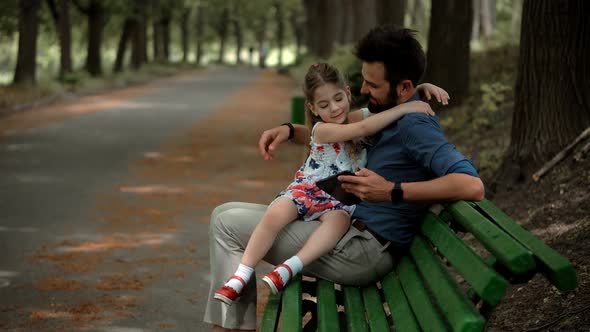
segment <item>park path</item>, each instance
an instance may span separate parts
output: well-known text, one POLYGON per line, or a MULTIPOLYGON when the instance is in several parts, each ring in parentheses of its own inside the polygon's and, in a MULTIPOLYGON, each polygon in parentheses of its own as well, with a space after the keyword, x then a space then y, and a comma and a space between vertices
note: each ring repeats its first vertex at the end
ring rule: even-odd
POLYGON ((256 143, 262 130, 289 120, 290 97, 297 92, 293 80, 270 71, 243 68, 195 71, 143 85, 5 117, 0 122, 0 275, 0 330, 17 331, 200 331, 209 329, 202 321, 209 281, 207 229, 211 210, 220 203, 234 200, 267 203, 288 183, 303 157, 301 147, 286 145, 274 161, 266 162, 259 157, 256 143))

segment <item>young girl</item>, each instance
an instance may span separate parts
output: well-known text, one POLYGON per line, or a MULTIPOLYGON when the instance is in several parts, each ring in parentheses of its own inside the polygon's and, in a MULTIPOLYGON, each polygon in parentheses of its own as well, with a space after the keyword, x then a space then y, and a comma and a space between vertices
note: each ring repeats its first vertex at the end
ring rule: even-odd
POLYGON ((366 165, 366 151, 360 147, 359 139, 376 133, 409 112, 418 112, 434 114, 428 104, 420 101, 409 102, 369 117, 369 112, 365 109, 361 120, 358 112, 350 118, 358 122, 349 123, 348 115, 350 106, 351 92, 337 68, 325 63, 311 65, 306 75, 304 86, 306 114, 311 123, 311 138, 309 155, 304 164, 296 173, 294 180, 270 205, 252 234, 237 270, 222 287, 215 292, 214 298, 231 305, 241 294, 242 290, 248 282, 256 266, 271 247, 277 235, 284 226, 296 220, 318 220, 322 223, 313 233, 299 252, 262 278, 274 295, 282 291, 287 283, 308 264, 333 249, 350 227, 350 218, 355 206, 346 206, 316 186, 316 181, 343 171, 356 171, 366 165))

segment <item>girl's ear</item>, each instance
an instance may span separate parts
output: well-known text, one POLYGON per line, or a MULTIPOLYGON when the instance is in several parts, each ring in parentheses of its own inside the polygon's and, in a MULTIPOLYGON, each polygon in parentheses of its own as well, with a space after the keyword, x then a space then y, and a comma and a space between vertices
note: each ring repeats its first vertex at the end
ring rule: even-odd
POLYGON ((349 101, 351 101, 351 92, 350 87, 348 84, 345 88, 346 94, 348 98, 349 101))
POLYGON ((311 111, 311 112, 315 114, 314 111, 313 105, 311 103, 307 102, 306 105, 307 109, 311 111))

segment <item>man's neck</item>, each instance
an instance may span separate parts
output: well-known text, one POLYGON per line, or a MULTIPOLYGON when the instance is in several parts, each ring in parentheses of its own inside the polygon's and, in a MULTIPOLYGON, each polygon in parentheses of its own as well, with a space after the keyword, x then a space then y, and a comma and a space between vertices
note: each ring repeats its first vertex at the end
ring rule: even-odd
POLYGON ((405 103, 409 101, 419 100, 419 94, 416 92, 418 92, 416 88, 413 88, 406 91, 405 92, 402 96, 400 96, 398 100, 399 101, 398 105, 399 104, 405 103))

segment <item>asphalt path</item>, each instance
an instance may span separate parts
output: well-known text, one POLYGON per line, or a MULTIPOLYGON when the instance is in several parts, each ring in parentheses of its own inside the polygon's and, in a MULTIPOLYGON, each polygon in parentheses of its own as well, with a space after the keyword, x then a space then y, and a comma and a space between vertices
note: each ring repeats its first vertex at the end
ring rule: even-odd
MULTIPOLYGON (((107 218, 95 199, 105 192, 118 187, 132 176, 129 165, 154 151, 216 109, 227 98, 256 79, 260 72, 253 69, 220 69, 200 72, 174 79, 164 79, 154 83, 150 92, 125 101, 115 107, 63 119, 46 125, 12 132, 0 141, 0 285, 0 330, 23 331, 81 330, 88 331, 201 331, 209 329, 202 322, 204 297, 208 286, 207 269, 195 269, 195 273, 188 274, 174 263, 175 278, 158 278, 164 271, 151 271, 143 265, 125 266, 149 250, 129 243, 164 241, 155 232, 145 232, 132 238, 120 232, 110 236, 110 241, 105 241, 105 232, 97 233, 97 227, 107 218), (127 248, 106 263, 100 252, 116 246, 127 248), (83 266, 75 254, 87 254, 83 266), (105 289, 113 290, 105 297, 105 289), (96 260, 103 264, 96 269, 96 260)), ((195 248, 189 252, 182 252, 182 256, 206 262, 207 252, 196 247, 206 243, 206 225, 191 222, 191 216, 187 213, 179 216, 189 228, 174 236, 174 243, 180 248, 195 248)), ((121 190, 120 195, 132 195, 134 190, 121 190)), ((171 259, 170 255, 156 259, 171 259)))

